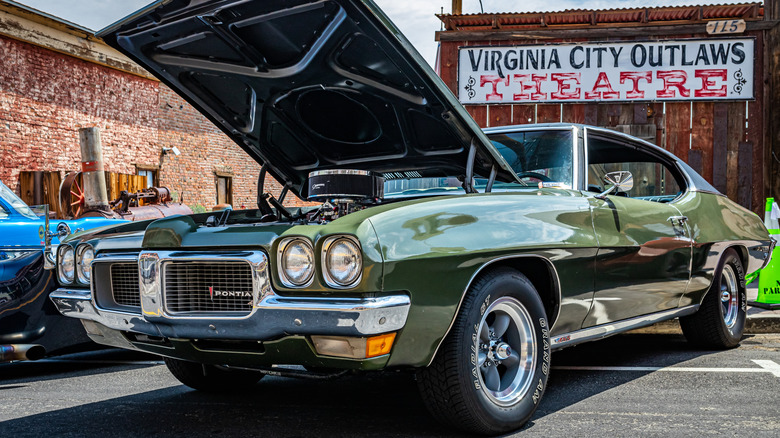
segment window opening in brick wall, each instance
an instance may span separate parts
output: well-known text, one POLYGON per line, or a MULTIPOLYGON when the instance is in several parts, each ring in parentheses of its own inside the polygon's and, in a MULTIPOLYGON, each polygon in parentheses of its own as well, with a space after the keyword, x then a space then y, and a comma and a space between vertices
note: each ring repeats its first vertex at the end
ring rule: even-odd
POLYGON ((137 175, 145 177, 145 188, 153 187, 158 186, 157 182, 158 178, 157 170, 149 169, 137 169, 137 175))
POLYGON ((233 204, 232 195, 232 177, 227 176, 217 175, 216 178, 216 193, 217 195, 216 204, 233 204))

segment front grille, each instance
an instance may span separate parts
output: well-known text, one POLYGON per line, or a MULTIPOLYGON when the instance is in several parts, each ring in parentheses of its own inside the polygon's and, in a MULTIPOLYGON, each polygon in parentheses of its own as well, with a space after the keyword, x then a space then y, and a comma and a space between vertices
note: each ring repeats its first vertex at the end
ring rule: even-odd
POLYGON ((114 301, 117 305, 136 307, 140 308, 139 276, 137 263, 113 263, 110 268, 111 278, 111 287, 114 301))
POLYGON ((253 287, 251 266, 245 262, 170 262, 164 264, 164 283, 163 288, 166 308, 169 313, 215 312, 225 312, 249 314, 252 309, 252 295, 253 287))

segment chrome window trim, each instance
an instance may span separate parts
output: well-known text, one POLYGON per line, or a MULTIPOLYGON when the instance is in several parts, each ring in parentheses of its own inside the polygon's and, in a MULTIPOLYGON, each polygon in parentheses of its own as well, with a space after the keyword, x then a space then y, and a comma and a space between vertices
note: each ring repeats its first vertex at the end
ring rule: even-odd
POLYGON ((257 312, 259 303, 271 290, 267 256, 261 251, 248 251, 201 252, 195 251, 142 251, 138 258, 142 316, 151 321, 158 319, 223 320, 239 320, 249 318, 257 312), (248 263, 252 268, 252 308, 249 313, 238 315, 224 315, 219 312, 189 313, 183 312, 171 313, 167 311, 163 286, 164 266, 168 263, 185 262, 208 263, 209 261, 216 262, 239 262, 248 263))
POLYGON ((308 287, 312 285, 316 274, 317 261, 313 243, 307 238, 303 236, 294 236, 280 239, 279 243, 276 248, 276 258, 278 277, 282 285, 288 288, 300 289, 308 287), (284 272, 282 261, 286 247, 296 241, 301 241, 308 245, 312 254, 312 273, 306 282, 300 284, 296 284, 289 280, 289 279, 284 272))
POLYGON ((355 288, 362 281, 363 267, 363 254, 362 247, 358 239, 351 235, 333 235, 327 237, 323 242, 320 252, 320 268, 325 282, 329 287, 342 290, 355 288), (327 267, 327 252, 333 243, 341 239, 345 239, 350 241, 356 245, 360 254, 360 266, 358 275, 352 283, 345 285, 339 283, 333 279, 327 267))

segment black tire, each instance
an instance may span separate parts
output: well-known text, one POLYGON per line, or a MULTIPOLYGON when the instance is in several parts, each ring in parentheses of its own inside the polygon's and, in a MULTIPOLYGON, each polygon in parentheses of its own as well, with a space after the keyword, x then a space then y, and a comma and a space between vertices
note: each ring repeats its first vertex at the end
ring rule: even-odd
POLYGON ((498 268, 484 275, 475 282, 467 294, 451 331, 440 347, 431 365, 418 371, 417 380, 421 395, 431 414, 444 424, 467 432, 485 435, 494 435, 518 429, 530 419, 537 407, 546 387, 550 368, 550 345, 547 319, 544 307, 534 286, 524 275, 510 268, 498 268), (503 326, 506 316, 510 319, 502 335, 496 336, 503 326), (506 346, 511 346, 512 359, 507 356, 506 346), (485 348, 484 339, 490 339, 490 348, 485 348))
POLYGON ((680 318, 680 325, 687 340, 693 344, 705 348, 726 349, 738 346, 744 332, 746 315, 746 292, 745 275, 741 260, 734 249, 728 249, 724 253, 716 269, 712 285, 706 294, 699 309, 695 314, 680 318))
POLYGON ((202 391, 211 392, 229 392, 245 390, 256 384, 264 375, 258 372, 239 370, 230 370, 210 365, 164 357, 164 362, 171 373, 183 384, 191 388, 202 391))

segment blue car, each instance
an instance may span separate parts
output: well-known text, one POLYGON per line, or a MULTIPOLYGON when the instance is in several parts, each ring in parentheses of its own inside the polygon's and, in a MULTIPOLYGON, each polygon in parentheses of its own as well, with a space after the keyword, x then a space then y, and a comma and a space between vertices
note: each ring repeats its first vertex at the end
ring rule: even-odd
MULTIPOLYGON (((40 217, 8 187, 0 181, 0 362, 15 360, 36 359, 48 354, 67 351, 91 343, 79 321, 60 316, 47 296, 59 286, 53 271, 44 269, 45 257, 44 251, 46 222, 45 217, 40 217)), ((96 218, 83 218, 78 220, 52 221, 49 225, 49 232, 59 234, 52 237, 53 249, 59 242, 59 236, 107 225, 117 225, 126 221, 114 219, 96 218)))

